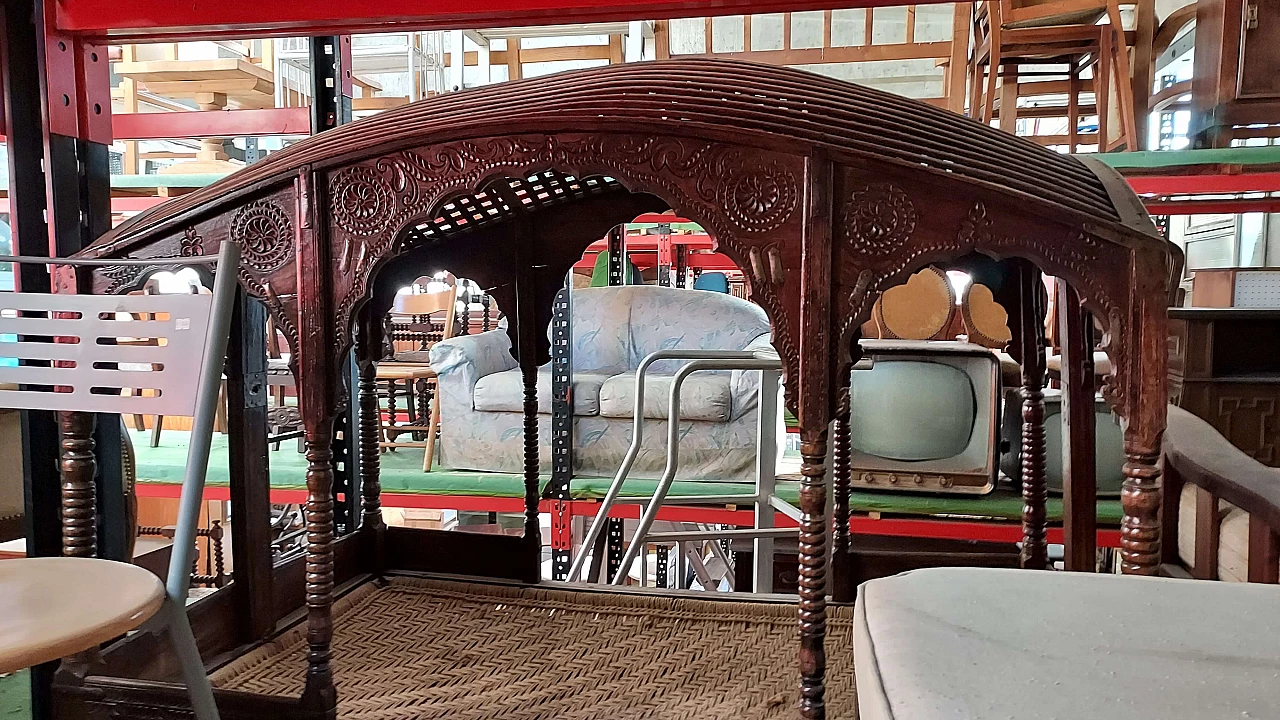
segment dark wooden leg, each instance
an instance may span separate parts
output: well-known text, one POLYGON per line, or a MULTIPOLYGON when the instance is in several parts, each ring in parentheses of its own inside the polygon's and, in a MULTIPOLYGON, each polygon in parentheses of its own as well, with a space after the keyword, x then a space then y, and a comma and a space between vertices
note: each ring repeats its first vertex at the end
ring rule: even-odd
POLYGON ((97 555, 96 499, 95 482, 96 465, 94 436, 95 414, 80 412, 61 412, 59 416, 61 435, 61 499, 62 555, 70 557, 93 557, 97 555))
MULTIPOLYGON (((387 441, 394 443, 399 435, 399 431, 394 429, 396 421, 396 381, 393 379, 388 381, 388 413, 386 433, 387 441)), ((394 447, 390 450, 394 451, 394 447)))
POLYGON ((1138 448, 1134 442, 1126 437, 1126 451, 1127 461, 1123 467, 1124 480, 1121 498, 1123 513, 1121 532, 1122 571, 1127 574, 1153 575, 1157 571, 1160 558, 1160 540, 1159 511, 1162 500, 1161 491, 1161 474, 1157 464, 1159 453, 1138 448))
POLYGON ((309 650, 304 706, 332 708, 336 699, 330 662, 333 625, 331 610, 333 601, 334 569, 333 549, 334 535, 332 444, 334 419, 331 415, 318 420, 307 419, 304 412, 307 468, 306 479, 308 494, 304 512, 307 546, 305 565, 306 577, 307 635, 309 650))
POLYGON ((1251 515, 1249 519, 1248 536, 1248 582, 1274 584, 1280 581, 1280 538, 1258 515, 1251 515))
POLYGON ((837 416, 834 427, 833 472, 832 567, 832 598, 838 602, 853 602, 856 589, 850 577, 851 570, 849 552, 850 540, 849 525, 850 461, 850 444, 849 411, 845 410, 837 416))
POLYGON ((154 416, 154 425, 152 431, 150 442, 150 447, 155 448, 159 446, 162 429, 164 418, 161 414, 154 416))
POLYGON ((1092 327, 1092 318, 1081 306, 1079 294, 1062 280, 1057 279, 1063 394, 1062 418, 1067 422, 1063 436, 1066 442, 1063 460, 1065 568, 1070 571, 1094 572, 1097 566, 1096 549, 1096 521, 1097 517, 1095 400, 1092 327))
POLYGON ((825 466, 828 447, 828 431, 825 427, 819 430, 807 430, 802 433, 801 453, 802 457, 800 499, 801 517, 799 535, 799 605, 801 692, 801 715, 808 720, 820 720, 825 717, 825 676, 826 662, 824 645, 826 629, 826 507, 825 466))
POLYGON ((240 291, 237 296, 225 368, 228 394, 228 459, 229 463, 233 576, 241 642, 250 642, 262 639, 274 630, 276 621, 274 605, 269 455, 267 443, 266 356, 266 314, 263 304, 240 291))
POLYGON ((1020 273, 1021 287, 1021 311, 1023 427, 1022 442, 1023 547, 1021 553, 1021 566, 1030 569, 1044 569, 1047 565, 1045 451, 1043 387, 1045 374, 1043 317, 1040 296, 1042 289, 1040 273, 1029 266, 1024 266, 1020 273))
POLYGON ((1196 579, 1209 580, 1219 580, 1218 562, 1220 542, 1221 516, 1218 505, 1218 499, 1204 488, 1196 487, 1196 522, 1194 538, 1194 550, 1192 574, 1196 579))
POLYGON ((362 499, 362 526, 380 531, 386 528, 381 511, 381 503, 379 429, 380 419, 375 365, 372 361, 361 362, 359 369, 359 436, 362 477, 361 485, 362 499))
POLYGON ((537 388, 537 367, 530 359, 521 363, 521 369, 523 385, 523 414, 525 509, 525 537, 540 540, 540 527, 538 507, 540 496, 540 463, 537 388))

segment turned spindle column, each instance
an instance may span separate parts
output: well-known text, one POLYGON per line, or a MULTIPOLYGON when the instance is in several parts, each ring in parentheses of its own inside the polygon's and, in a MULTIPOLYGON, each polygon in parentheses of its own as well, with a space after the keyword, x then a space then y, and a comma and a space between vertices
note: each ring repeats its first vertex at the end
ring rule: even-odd
POLYGON ((850 414, 848 409, 838 413, 834 424, 832 456, 833 460, 832 477, 832 536, 831 591, 832 599, 838 602, 849 602, 854 600, 855 587, 851 577, 852 566, 849 554, 850 545, 849 520, 850 509, 849 505, 851 477, 850 464, 850 414))
POLYGON ((332 707, 334 688, 330 662, 333 621, 331 612, 334 581, 334 531, 332 447, 333 433, 333 417, 316 422, 307 422, 305 437, 307 467, 306 480, 308 494, 304 512, 307 547, 305 564, 307 617, 308 665, 304 700, 325 707, 332 707))
POLYGON ((802 431, 800 506, 801 514, 798 543, 799 557, 799 607, 801 690, 801 715, 808 720, 818 720, 825 717, 825 678, 826 661, 824 645, 826 630, 826 494, 825 479, 828 444, 828 430, 802 431))
POLYGON ((362 526, 374 530, 380 530, 386 527, 381 511, 380 458, 381 453, 379 439, 380 412, 376 378, 376 364, 370 360, 359 364, 358 394, 359 412, 359 447, 361 474, 362 526))
POLYGON ((1161 473, 1157 465, 1160 453, 1141 450, 1131 441, 1126 439, 1126 462, 1123 467, 1124 478, 1121 497, 1123 513, 1121 528, 1121 551, 1122 571, 1127 574, 1155 575, 1160 561, 1160 536, 1159 511, 1162 500, 1161 485, 1161 473))
POLYGON ((96 467, 94 434, 95 414, 84 412, 61 412, 59 416, 61 434, 60 444, 62 551, 65 557, 95 557, 97 553, 96 501, 95 480, 96 467))
POLYGON ((1020 271, 1021 293, 1021 349, 1022 409, 1021 482, 1023 502, 1022 522, 1023 540, 1020 560, 1022 568, 1043 569, 1047 566, 1047 520, 1046 513, 1047 493, 1045 467, 1044 397, 1043 388, 1045 377, 1044 331, 1041 295, 1043 290, 1039 272, 1028 266, 1020 271))
POLYGON ((849 523, 850 503, 850 412, 846 410, 838 414, 835 422, 833 440, 833 504, 832 535, 833 553, 838 554, 847 552, 850 544, 849 523))
POLYGON ((523 385, 523 418, 525 509, 525 524, 524 533, 526 538, 531 538, 540 543, 539 501, 540 497, 540 484, 539 480, 540 466, 537 389, 537 369, 532 362, 521 362, 521 370, 523 385))

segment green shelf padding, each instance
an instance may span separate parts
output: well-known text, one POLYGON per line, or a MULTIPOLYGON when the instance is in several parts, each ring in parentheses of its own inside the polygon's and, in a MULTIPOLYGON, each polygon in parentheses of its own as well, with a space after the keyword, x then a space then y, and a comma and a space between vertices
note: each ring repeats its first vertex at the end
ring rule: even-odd
MULTIPOLYGON (((524 494, 522 477, 514 474, 459 470, 438 470, 422 473, 422 453, 414 448, 381 454, 380 477, 384 492, 401 494, 452 495, 499 498, 522 498, 524 494)), ((1017 521, 1021 518, 1022 502, 1019 493, 1003 488, 984 496, 970 497, 904 493, 853 491, 850 500, 851 511, 889 514, 1017 521)), ((160 448, 148 448, 148 433, 132 431, 140 483, 180 485, 184 471, 188 433, 179 431, 163 431, 160 448)), ((271 486, 276 489, 305 489, 306 459, 296 452, 294 442, 286 442, 279 451, 270 451, 271 486)), ((740 482, 676 481, 667 494, 680 497, 752 493, 753 484, 740 482)), ((229 481, 226 435, 214 435, 206 484, 225 487, 229 481)), ((612 479, 583 477, 572 479, 570 493, 573 500, 603 499, 612 479)), ((658 481, 633 477, 623 485, 623 497, 651 497, 658 481)), ((1098 521, 1105 525, 1119 525, 1122 513, 1119 500, 1099 500, 1098 521)), ((798 503, 798 482, 779 481, 776 494, 792 504, 798 503)), ((1062 522, 1062 498, 1050 497, 1046 508, 1050 522, 1062 522)))
POLYGON ((1260 165, 1280 163, 1280 146, 1260 146, 1256 147, 1240 147, 1213 149, 1195 149, 1172 151, 1148 151, 1093 154, 1089 155, 1118 170, 1129 169, 1154 169, 1184 166, 1221 164, 1260 165))
POLYGON ((145 189, 167 187, 204 187, 212 184, 227 176, 227 173, 174 173, 172 174, 122 174, 109 176, 111 187, 118 188, 145 189))
POLYGON ((0 720, 28 720, 32 717, 31 704, 31 684, 28 670, 21 670, 8 675, 0 675, 0 720))

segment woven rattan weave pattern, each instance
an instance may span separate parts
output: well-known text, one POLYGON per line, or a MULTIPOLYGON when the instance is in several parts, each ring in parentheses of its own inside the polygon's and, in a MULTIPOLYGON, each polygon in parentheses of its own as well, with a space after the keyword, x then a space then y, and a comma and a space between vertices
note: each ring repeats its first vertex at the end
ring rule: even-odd
MULTIPOLYGON (((796 624, 794 605, 712 601, 538 589, 394 578, 385 588, 366 583, 335 604, 335 654, 339 717, 366 720, 424 718, 529 720, 540 719, 720 718, 738 720, 793 716, 797 697, 794 679, 796 624)), ((296 694, 302 690, 306 645, 304 625, 219 670, 213 678, 217 687, 267 694, 296 694)), ((855 717, 851 647, 852 608, 828 608, 829 717, 855 717)))

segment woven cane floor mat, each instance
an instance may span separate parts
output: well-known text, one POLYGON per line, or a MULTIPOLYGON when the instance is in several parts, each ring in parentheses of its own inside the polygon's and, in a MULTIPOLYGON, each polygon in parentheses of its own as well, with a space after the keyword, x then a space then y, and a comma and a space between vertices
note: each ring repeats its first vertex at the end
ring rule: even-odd
MULTIPOLYGON (((718 718, 738 720, 796 717, 798 632, 795 605, 699 600, 471 584, 396 577, 385 588, 366 583, 336 603, 333 654, 339 717, 364 720, 444 718, 522 720, 545 719, 718 718)), ((305 628, 297 627, 216 672, 214 686, 262 694, 298 696, 303 688, 306 646, 305 628)), ((828 608, 828 718, 855 718, 851 639, 852 607, 828 608)))

